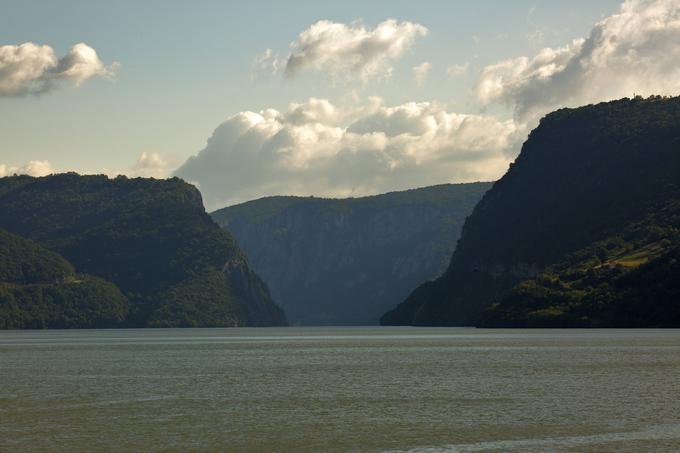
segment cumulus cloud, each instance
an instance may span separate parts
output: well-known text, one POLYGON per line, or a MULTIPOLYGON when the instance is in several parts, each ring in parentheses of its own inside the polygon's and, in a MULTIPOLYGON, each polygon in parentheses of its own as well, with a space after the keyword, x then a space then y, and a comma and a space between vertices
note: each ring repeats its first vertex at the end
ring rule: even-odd
POLYGON ((560 48, 545 48, 533 57, 522 57, 510 59, 484 68, 476 87, 476 94, 483 103, 501 102, 513 106, 518 121, 533 122, 539 117, 558 107, 573 106, 639 94, 644 96, 654 94, 678 94, 680 89, 680 3, 676 0, 627 0, 622 5, 618 13, 604 19, 595 25, 586 39, 578 39, 560 48))
POLYGON ((428 74, 432 66, 429 62, 424 62, 412 68, 413 75, 417 85, 420 86, 424 83, 424 81, 428 74))
POLYGON ((388 107, 378 98, 371 98, 361 106, 339 107, 326 100, 313 98, 304 103, 291 104, 286 112, 269 109, 258 112, 246 111, 230 117, 214 131, 205 148, 179 168, 176 175, 199 183, 207 205, 211 208, 268 195, 286 194, 330 196, 362 195, 452 181, 492 180, 502 174, 517 151, 519 138, 524 134, 512 120, 504 121, 489 117, 448 112, 445 107, 432 102, 410 103, 388 107))
POLYGON ((0 177, 15 175, 26 175, 38 177, 69 171, 73 171, 82 174, 104 174, 110 177, 115 177, 119 175, 126 175, 130 177, 151 177, 161 179, 169 177, 173 170, 177 168, 177 163, 174 159, 170 159, 154 152, 142 152, 134 164, 122 170, 115 170, 107 168, 89 169, 75 168, 71 167, 67 168, 55 169, 48 160, 32 160, 20 166, 13 166, 5 164, 0 164, 0 177))
MULTIPOLYGON (((424 36, 428 33, 427 27, 407 21, 399 22, 392 18, 379 24, 371 30, 358 23, 346 24, 322 20, 315 23, 301 33, 291 45, 291 52, 283 65, 284 74, 290 78, 306 70, 322 72, 334 78, 358 77, 365 82, 370 78, 390 76, 392 70, 392 63, 412 47, 417 38, 424 36)), ((266 52, 262 56, 269 65, 279 60, 266 52)))
POLYGON ((0 177, 2 177, 16 174, 23 175, 28 175, 37 177, 51 174, 55 172, 49 161, 45 160, 41 161, 37 160, 33 160, 22 166, 16 167, 17 166, 0 165, 0 177))
POLYGON ((130 173, 130 176, 149 177, 158 178, 160 179, 168 177, 172 169, 171 163, 159 153, 151 152, 142 152, 130 173))
POLYGON ((109 77, 113 75, 118 65, 115 63, 108 67, 104 65, 93 48, 83 43, 75 44, 65 56, 59 59, 55 55, 54 51, 49 45, 38 45, 29 42, 18 45, 6 45, 0 46, 0 96, 18 96, 44 93, 56 87, 59 81, 70 81, 78 86, 87 80, 94 77, 109 77))

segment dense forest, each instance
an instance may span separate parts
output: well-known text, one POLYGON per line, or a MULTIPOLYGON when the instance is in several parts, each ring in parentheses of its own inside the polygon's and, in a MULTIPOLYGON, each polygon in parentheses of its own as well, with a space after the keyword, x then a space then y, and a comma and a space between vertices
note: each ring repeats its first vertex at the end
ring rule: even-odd
POLYGON ((627 226, 619 233, 569 255, 560 262, 545 269, 535 278, 520 283, 505 296, 485 310, 479 325, 486 327, 667 327, 680 325, 680 201, 676 200, 644 220, 627 226))
POLYGON ((505 175, 487 192, 466 222, 447 271, 438 279, 422 284, 400 305, 383 316, 382 324, 449 325, 601 325, 631 325, 635 313, 645 312, 636 325, 677 325, 677 226, 674 208, 680 198, 680 98, 626 99, 571 109, 562 109, 547 115, 530 135, 517 159, 505 175))
POLYGON ((491 183, 447 184, 360 198, 330 199, 311 197, 268 197, 218 210, 212 214, 213 218, 232 232, 258 274, 266 280, 275 298, 284 308, 291 322, 296 324, 329 325, 376 324, 382 314, 420 282, 437 276, 445 270, 464 221, 491 183))
POLYGON ((37 328, 82 328, 119 326, 129 313, 129 302, 114 284, 95 277, 76 274, 72 265, 62 257, 31 241, 17 236, 0 229, 0 329, 37 328))
POLYGON ((283 312, 271 299, 267 287, 248 267, 246 260, 229 233, 215 224, 204 210, 200 194, 195 188, 179 179, 162 180, 119 177, 112 179, 105 176, 82 176, 70 173, 39 178, 24 176, 0 178, 0 227, 33 241, 62 256, 80 272, 107 280, 119 288, 130 303, 130 311, 123 324, 129 326, 201 326, 280 325, 287 323, 283 312))

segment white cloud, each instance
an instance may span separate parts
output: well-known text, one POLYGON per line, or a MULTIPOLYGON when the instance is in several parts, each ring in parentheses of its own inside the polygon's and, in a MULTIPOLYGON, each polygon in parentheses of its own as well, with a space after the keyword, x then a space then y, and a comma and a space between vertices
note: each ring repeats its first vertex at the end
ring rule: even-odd
POLYGON ((533 123, 541 116, 555 108, 580 105, 638 94, 644 95, 659 94, 677 95, 680 91, 680 3, 676 0, 628 0, 622 4, 619 12, 604 19, 595 25, 587 39, 578 39, 560 48, 545 48, 532 58, 526 57, 513 58, 487 67, 483 70, 476 88, 477 97, 484 103, 501 102, 513 106, 518 121, 533 123))
POLYGON ((83 43, 78 43, 71 48, 67 55, 60 59, 57 66, 54 70, 52 77, 71 80, 78 86, 88 79, 99 76, 104 77, 110 77, 114 75, 119 65, 116 61, 109 67, 104 65, 93 48, 83 43))
POLYGON ((33 160, 22 166, 16 167, 17 166, 0 165, 0 177, 2 177, 16 174, 23 175, 28 175, 37 177, 51 174, 55 172, 49 161, 45 160, 41 161, 37 160, 33 160))
POLYGON ((430 63, 426 61, 412 68, 413 75, 417 85, 420 86, 424 83, 424 81, 428 74, 431 68, 432 67, 430 63))
POLYGON ((270 109, 258 112, 242 112, 229 118, 215 130, 204 149, 185 163, 176 173, 180 177, 199 183, 207 205, 211 208, 268 195, 285 194, 332 196, 361 195, 454 181, 490 180, 499 177, 505 170, 518 149, 518 140, 524 133, 511 120, 503 121, 490 117, 452 113, 436 103, 409 103, 392 107, 384 106, 379 98, 370 98, 365 104, 351 107, 338 107, 325 100, 311 99, 304 103, 292 104, 285 113, 270 109))
POLYGON ((262 53, 256 56, 253 63, 253 75, 255 79, 258 75, 272 76, 276 76, 281 67, 282 63, 278 55, 274 55, 273 50, 268 48, 262 53))
POLYGON ((142 152, 139 156, 134 164, 127 167, 122 170, 118 169, 104 168, 87 169, 71 167, 63 167, 56 170, 48 160, 32 160, 23 165, 17 166, 13 166, 5 164, 0 164, 0 177, 15 175, 27 175, 37 177, 46 176, 52 174, 70 171, 82 174, 104 174, 112 178, 121 175, 125 175, 129 177, 139 177, 163 179, 170 177, 173 170, 177 168, 178 162, 176 158, 164 156, 159 153, 153 152, 142 152))
MULTIPOLYGON (((400 22, 390 19, 377 25, 373 30, 367 29, 359 23, 346 24, 322 20, 315 23, 301 33, 291 45, 291 52, 285 63, 284 72, 287 77, 293 77, 302 71, 309 70, 325 73, 335 79, 357 77, 364 81, 374 78, 388 77, 392 71, 392 62, 399 58, 412 47, 418 37, 425 36, 428 32, 427 28, 419 24, 406 21, 400 22)), ((271 60, 271 53, 266 57, 271 60)))
POLYGON ((447 69, 447 75, 450 77, 458 77, 464 75, 468 72, 470 66, 470 62, 465 62, 467 63, 461 64, 450 65, 447 69))
POLYGON ((129 172, 130 176, 149 177, 158 178, 160 179, 168 177, 172 169, 171 163, 158 153, 152 152, 142 152, 133 168, 131 172, 129 172))
POLYGON ((31 42, 18 45, 8 45, 0 46, 0 96, 19 96, 29 94, 40 94, 53 89, 59 80, 69 80, 77 86, 89 79, 95 77, 108 77, 113 75, 118 65, 117 62, 107 67, 102 63, 94 49, 83 43, 75 44, 64 57, 57 59, 53 49, 46 45, 37 45, 31 42))

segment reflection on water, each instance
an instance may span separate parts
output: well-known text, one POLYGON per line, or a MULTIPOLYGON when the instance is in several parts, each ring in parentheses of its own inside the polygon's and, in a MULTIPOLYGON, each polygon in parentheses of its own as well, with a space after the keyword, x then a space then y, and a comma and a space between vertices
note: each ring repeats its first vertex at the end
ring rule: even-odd
POLYGON ((386 328, 341 328, 36 331, 0 332, 0 451, 47 450, 117 450, 344 451, 565 451, 680 450, 680 330, 505 330, 386 328))

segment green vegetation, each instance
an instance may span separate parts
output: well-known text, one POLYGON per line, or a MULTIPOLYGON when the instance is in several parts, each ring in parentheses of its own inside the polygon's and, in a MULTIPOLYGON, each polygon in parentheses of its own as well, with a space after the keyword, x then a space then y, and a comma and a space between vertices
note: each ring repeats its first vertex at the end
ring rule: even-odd
POLYGON ((115 285, 95 277, 84 276, 58 284, 35 284, 16 286, 0 284, 0 329, 83 328, 96 328, 119 327, 129 313, 128 301, 115 285))
POLYGON ((128 326, 167 325, 280 325, 286 322, 282 311, 271 301, 265 285, 238 293, 229 290, 231 276, 221 271, 229 262, 237 262, 247 267, 242 255, 230 234, 217 226, 205 212, 199 192, 192 186, 179 179, 162 180, 119 177, 111 179, 105 176, 82 176, 72 173, 39 178, 17 176, 0 179, 0 227, 32 240, 63 256, 81 272, 105 279, 115 284, 130 302, 131 310, 123 324, 128 326), (188 288, 198 288, 200 281, 210 286, 201 289, 212 296, 202 304, 208 305, 211 315, 195 316, 188 305, 197 298, 188 299, 188 288))
POLYGON ((491 187, 491 183, 483 182, 463 184, 443 184, 421 188, 398 191, 378 195, 354 198, 332 198, 285 196, 277 196, 267 197, 224 208, 214 212, 210 215, 221 225, 236 219, 240 222, 246 222, 252 224, 267 222, 281 215, 285 212, 303 205, 307 208, 314 207, 326 210, 334 210, 338 212, 351 212, 359 209, 368 210, 382 210, 411 205, 415 206, 426 205, 450 208, 454 206, 473 207, 484 192, 491 187))
POLYGON ((522 282, 499 301, 485 310, 479 325, 487 327, 547 327, 558 326, 581 327, 660 327, 680 325, 680 203, 674 201, 666 208, 648 217, 645 221, 628 226, 619 234, 597 242, 569 256, 564 260, 542 271, 536 278, 522 282))
POLYGON ((74 275, 74 269, 64 258, 33 242, 12 234, 0 228, 0 282, 6 283, 25 284, 47 282, 58 282, 74 275))
POLYGON ((0 329, 33 328, 71 328, 114 327, 119 325, 129 313, 129 305, 127 300, 115 285, 98 278, 75 274, 72 266, 62 257, 29 240, 21 238, 0 229, 0 329))
POLYGON ((203 275, 185 282, 172 288, 163 294, 164 304, 150 316, 148 324, 153 327, 197 327, 204 326, 227 327, 234 327, 245 324, 245 315, 238 305, 221 303, 224 295, 231 292, 227 282, 222 273, 215 269, 211 269, 203 275))
MULTIPOLYGON (((420 285, 403 303, 382 317, 383 324, 450 325, 477 325, 484 309, 494 302, 499 304, 484 315, 484 324, 561 325, 630 325, 625 316, 596 311, 595 305, 631 309, 635 297, 637 310, 645 304, 650 308, 652 298, 669 301, 666 314, 677 301, 670 279, 660 276, 674 271, 674 232, 656 240, 632 240, 626 232, 647 230, 632 226, 646 221, 648 231, 665 230, 672 224, 663 212, 680 198, 680 98, 652 97, 648 99, 627 99, 572 109, 563 109, 547 115, 530 135, 516 161, 505 175, 487 192, 465 224, 460 240, 447 271, 440 279, 420 285), (661 279, 656 283, 649 279, 656 274, 661 279), (530 312, 533 321, 521 321, 530 312)), ((639 325, 661 325, 656 317, 640 317, 639 325)))
POLYGON ((233 233, 255 269, 269 284, 275 297, 285 308, 291 322, 302 324, 375 324, 383 312, 408 293, 415 285, 444 271, 454 249, 464 220, 492 183, 472 183, 468 184, 447 184, 368 197, 341 199, 327 199, 312 197, 268 197, 219 210, 212 214, 214 219, 233 233))

